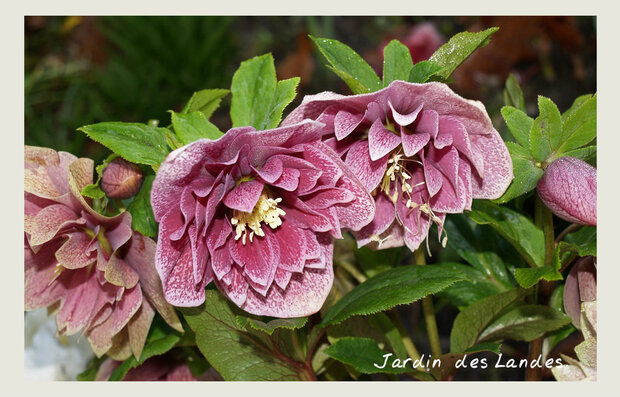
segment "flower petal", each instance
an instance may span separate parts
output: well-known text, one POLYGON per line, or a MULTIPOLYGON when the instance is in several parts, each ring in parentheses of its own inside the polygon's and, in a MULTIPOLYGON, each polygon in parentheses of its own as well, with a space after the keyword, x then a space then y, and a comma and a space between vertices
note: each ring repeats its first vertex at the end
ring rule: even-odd
POLYGON ((365 141, 359 141, 352 145, 346 157, 345 163, 351 170, 355 170, 355 174, 367 191, 370 192, 378 186, 386 172, 388 157, 386 156, 376 161, 371 161, 369 150, 369 143, 366 139, 365 141))
POLYGON ((376 161, 389 153, 397 147, 401 142, 401 138, 393 132, 384 127, 381 119, 376 119, 369 129, 368 137, 370 157, 372 161, 376 161))

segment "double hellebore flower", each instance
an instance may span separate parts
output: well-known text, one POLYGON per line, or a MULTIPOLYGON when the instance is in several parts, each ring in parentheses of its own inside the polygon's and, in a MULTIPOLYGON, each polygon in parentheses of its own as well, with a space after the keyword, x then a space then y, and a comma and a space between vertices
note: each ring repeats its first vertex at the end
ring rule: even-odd
POLYGON ((289 115, 283 124, 294 123, 307 118, 314 119, 325 124, 323 131, 325 143, 334 148, 373 196, 376 203, 376 215, 373 221, 356 234, 359 247, 371 243, 379 249, 405 245, 412 250, 416 250, 427 235, 431 223, 436 223, 441 237, 445 213, 458 213, 471 208, 472 198, 494 199, 502 195, 513 178, 511 158, 501 137, 493 127, 483 105, 479 102, 463 99, 441 83, 416 84, 396 81, 383 90, 368 94, 344 96, 328 92, 304 98, 302 104, 289 115))
POLYGON ((217 140, 202 139, 172 152, 160 166, 152 187, 151 202, 156 220, 160 222, 156 261, 167 301, 176 306, 196 306, 204 302, 206 285, 213 280, 219 289, 241 308, 250 313, 280 317, 295 317, 309 315, 319 310, 332 285, 332 237, 340 237, 340 227, 358 230, 369 222, 375 213, 372 200, 353 174, 344 166, 336 154, 320 141, 319 123, 308 121, 267 131, 254 131, 251 127, 233 128, 217 140))
POLYGON ((567 221, 583 225, 596 226, 597 220, 596 200, 597 192, 596 168, 579 159, 571 157, 561 157, 550 164, 545 171, 537 186, 539 196, 555 215, 567 221))
POLYGON ((593 256, 587 256, 579 259, 572 268, 567 276, 563 293, 563 300, 565 312, 571 317, 573 324, 576 328, 580 329, 581 305, 585 302, 593 302, 597 300, 597 270, 593 256))
POLYGON ((25 309, 30 310, 46 307, 57 314, 58 334, 71 335, 81 331, 88 339, 94 352, 99 356, 105 353, 118 359, 124 359, 133 353, 135 357, 139 357, 156 309, 171 326, 182 331, 181 325, 172 307, 165 302, 154 265, 155 242, 131 230, 131 214, 125 213, 112 217, 106 217, 94 211, 81 194, 82 189, 93 181, 93 161, 45 148, 25 147, 25 177, 24 181, 25 213, 24 219, 25 237, 25 309))

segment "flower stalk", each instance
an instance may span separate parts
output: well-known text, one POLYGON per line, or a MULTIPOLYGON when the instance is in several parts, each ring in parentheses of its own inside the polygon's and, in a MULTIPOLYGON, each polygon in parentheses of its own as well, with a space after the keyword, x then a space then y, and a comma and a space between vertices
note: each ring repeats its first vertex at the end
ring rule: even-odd
MULTIPOLYGON (((432 299, 432 295, 425 296, 422 301, 423 312, 432 355, 438 359, 442 354, 440 341, 432 299)), ((414 250, 414 258, 416 265, 426 265, 425 255, 423 249, 414 250)))

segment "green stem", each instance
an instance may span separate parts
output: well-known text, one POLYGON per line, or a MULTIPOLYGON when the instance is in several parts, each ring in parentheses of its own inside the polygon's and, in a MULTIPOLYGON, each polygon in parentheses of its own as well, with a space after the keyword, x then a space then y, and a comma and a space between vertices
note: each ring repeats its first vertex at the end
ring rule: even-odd
POLYGON ((535 222, 537 226, 541 228, 544 234, 545 244, 545 265, 550 265, 552 261, 555 248, 555 240, 553 220, 552 213, 537 195, 536 199, 535 210, 535 222))
MULTIPOLYGON (((436 358, 440 358, 442 354, 440 341, 432 298, 432 294, 423 298, 422 303, 423 312, 432 355, 436 358)), ((414 252, 414 257, 416 265, 426 265, 426 261, 424 251, 420 248, 414 252)))
POLYGON ((408 356, 414 360, 418 360, 421 359, 421 356, 415 345, 413 341, 407 332, 399 317, 397 312, 393 309, 391 312, 393 322, 399 332, 402 341, 408 356))
POLYGON ((346 261, 338 261, 337 263, 339 267, 343 268, 348 273, 357 280, 360 284, 366 281, 367 277, 358 270, 355 266, 350 263, 346 261))

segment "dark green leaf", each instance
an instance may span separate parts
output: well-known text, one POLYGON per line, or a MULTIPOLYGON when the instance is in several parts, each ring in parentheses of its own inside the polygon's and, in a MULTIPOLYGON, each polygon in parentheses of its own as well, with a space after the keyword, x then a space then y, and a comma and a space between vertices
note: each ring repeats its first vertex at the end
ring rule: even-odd
POLYGON ((476 50, 488 44, 491 35, 500 28, 494 27, 477 33, 469 32, 462 32, 452 37, 447 43, 443 45, 431 56, 430 60, 444 69, 436 74, 446 80, 457 67, 463 62, 476 50))
POLYGON ((425 83, 432 76, 438 73, 443 70, 443 67, 431 61, 421 61, 413 65, 407 81, 414 83, 425 83))
POLYGON ((413 66, 413 62, 408 48, 398 40, 394 39, 384 48, 383 57, 383 87, 387 87, 392 81, 398 80, 407 81, 413 66))
POLYGON ((373 339, 383 346, 384 349, 395 353, 397 357, 405 357, 407 354, 406 349, 402 341, 402 336, 397 328, 392 321, 386 314, 380 312, 366 316, 354 316, 336 325, 329 327, 327 333, 330 343, 334 343, 338 340, 345 337, 356 337, 373 339))
POLYGON ((396 248, 377 250, 371 249, 365 246, 355 250, 354 252, 357 262, 363 270, 367 277, 373 277, 382 272, 395 267, 399 264, 402 256, 402 248, 396 248))
POLYGON ((182 312, 190 327, 196 334, 196 342, 201 352, 209 362, 222 376, 226 380, 252 381, 257 380, 299 380, 300 376, 298 372, 276 356, 271 350, 252 334, 248 332, 237 323, 236 317, 243 314, 240 310, 233 306, 218 291, 207 289, 205 303, 198 308, 183 308, 182 312))
POLYGON ((243 62, 233 76, 231 88, 232 96, 230 113, 234 127, 247 126, 252 126, 260 130, 267 122, 269 115, 271 105, 275 95, 277 85, 277 81, 273 57, 271 54, 265 54, 243 62))
POLYGON ((584 102, 579 107, 572 111, 565 121, 563 127, 561 146, 556 150, 559 154, 579 148, 591 142, 596 137, 597 115, 597 96, 596 94, 584 102))
POLYGON ((541 336, 550 331, 558 329, 571 322, 570 318, 564 314, 550 307, 541 305, 523 305, 515 308, 502 315, 493 321, 482 333, 479 338, 482 341, 496 341, 506 339, 522 341, 528 342, 541 336))
POLYGON ((362 338, 348 337, 340 339, 325 350, 326 354, 339 361, 351 366, 361 373, 369 374, 380 373, 403 373, 415 371, 412 360, 405 361, 407 357, 395 357, 394 354, 383 352, 374 340, 367 338, 362 338), (384 364, 386 360, 385 354, 388 354, 388 361, 384 368, 381 368, 384 364))
POLYGON ((538 283, 542 279, 547 281, 562 280, 562 274, 557 270, 555 266, 549 265, 535 268, 521 268, 515 269, 515 278, 521 287, 528 288, 538 283))
POLYGON ((157 166, 164 161, 169 152, 166 140, 166 128, 151 127, 145 124, 135 123, 109 122, 95 124, 85 126, 78 129, 87 134, 93 140, 100 143, 128 161, 139 164, 145 164, 153 166, 157 166))
POLYGON ((194 93, 181 112, 183 115, 195 111, 201 111, 208 119, 219 106, 221 101, 231 91, 224 89, 205 89, 194 93))
POLYGON ((510 242, 513 246, 524 258, 530 264, 537 267, 543 265, 545 252, 543 232, 530 219, 511 209, 497 205, 487 201, 475 200, 472 206, 472 211, 468 214, 476 223, 483 224, 488 224, 494 228, 500 235, 510 242))
POLYGON ((251 327, 253 329, 267 333, 268 335, 272 335, 275 330, 279 328, 283 328, 291 330, 301 328, 306 324, 308 319, 307 317, 275 319, 267 322, 266 323, 260 320, 242 316, 237 316, 236 319, 238 325, 243 328, 251 327))
POLYGON ((337 302, 328 312, 322 321, 322 325, 336 324, 354 315, 366 315, 388 309, 398 305, 410 303, 431 294, 436 293, 456 282, 467 279, 462 273, 441 265, 433 265, 431 266, 406 266, 397 268, 381 273, 359 285, 337 302))
POLYGON ((566 243, 570 244, 576 248, 579 256, 597 256, 597 228, 584 226, 579 230, 575 232, 567 234, 564 239, 566 243))
POLYGON ((526 154, 527 152, 529 158, 529 141, 530 133, 535 119, 530 118, 526 113, 516 108, 509 106, 505 106, 501 109, 501 113, 508 128, 512 135, 519 144, 526 149, 526 154))
POLYGON ((511 73, 506 81, 506 87, 504 93, 506 105, 512 106, 525 113, 526 110, 525 105, 523 93, 515 76, 511 73))
POLYGON ((336 40, 332 40, 324 38, 318 38, 310 36, 313 41, 319 50, 331 65, 333 70, 339 75, 352 90, 354 94, 373 92, 382 88, 382 84, 380 79, 370 65, 350 47, 336 40))
POLYGON ((476 302, 461 311, 457 316, 454 322, 450 337, 450 352, 465 352, 477 343, 480 335, 489 324, 505 309, 531 292, 532 291, 521 289, 514 289, 499 294, 487 297, 476 302))
POLYGON ((498 254, 498 252, 506 251, 497 246, 498 238, 494 230, 487 226, 478 226, 465 216, 455 214, 447 217, 445 227, 448 234, 448 240, 447 245, 454 250, 465 260, 480 272, 488 280, 494 284, 501 290, 513 287, 510 277, 503 260, 498 254))
POLYGON ((513 142, 505 142, 508 148, 513 162, 513 171, 515 176, 505 193, 498 199, 493 201, 497 203, 504 203, 523 195, 533 190, 544 173, 543 169, 537 166, 536 160, 532 159, 527 150, 513 142))
POLYGON ((205 138, 211 140, 216 140, 224 134, 216 126, 212 124, 202 112, 198 111, 192 111, 187 113, 179 113, 171 112, 171 119, 176 135, 181 141, 183 145, 191 143, 199 139, 205 138))
POLYGON ((144 176, 144 180, 140 190, 131 203, 128 205, 127 210, 132 216, 132 228, 137 231, 146 236, 154 238, 158 235, 158 225, 154 218, 154 216, 150 202, 150 195, 152 186, 155 176, 153 175, 144 176))
POLYGON ((440 292, 440 296, 446 298, 454 305, 458 307, 465 307, 485 297, 497 294, 504 290, 494 282, 492 277, 473 267, 462 264, 454 263, 444 263, 459 271, 466 275, 471 280, 457 282, 440 292))
POLYGON ((153 324, 147 337, 145 345, 138 361, 133 355, 129 358, 121 363, 112 374, 109 379, 109 381, 118 381, 122 380, 129 370, 142 364, 148 359, 155 356, 161 355, 172 349, 181 338, 179 333, 171 330, 168 326, 160 326, 153 324))
POLYGON ((544 161, 549 157, 551 153, 559 147, 563 140, 561 115, 556 105, 549 99, 542 96, 538 96, 539 115, 534 121, 530 134, 530 151, 534 158, 540 162, 544 161))

